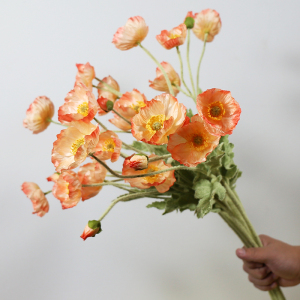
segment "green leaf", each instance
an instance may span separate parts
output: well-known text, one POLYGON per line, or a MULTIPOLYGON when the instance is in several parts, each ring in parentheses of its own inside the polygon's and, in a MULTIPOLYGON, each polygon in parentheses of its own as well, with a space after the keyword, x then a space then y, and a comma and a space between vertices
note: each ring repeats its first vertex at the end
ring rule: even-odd
POLYGON ((200 200, 198 204, 195 212, 198 218, 202 218, 206 215, 211 211, 213 210, 213 206, 215 202, 216 201, 212 198, 204 198, 200 200))
POLYGON ((221 183, 217 182, 214 182, 213 185, 212 191, 212 195, 217 195, 220 201, 223 201, 225 198, 226 194, 226 190, 221 183))
POLYGON ((193 189, 195 190, 195 197, 196 199, 209 198, 211 194, 212 189, 210 181, 209 181, 205 179, 203 180, 199 180, 201 181, 197 182, 193 185, 193 189))
POLYGON ((192 118, 194 114, 193 115, 192 109, 187 109, 186 113, 186 117, 187 116, 190 118, 192 118))
POLYGON ((164 201, 159 202, 161 201, 156 201, 146 206, 148 208, 152 208, 152 207, 162 210, 163 208, 164 210, 166 206, 166 202, 164 201))

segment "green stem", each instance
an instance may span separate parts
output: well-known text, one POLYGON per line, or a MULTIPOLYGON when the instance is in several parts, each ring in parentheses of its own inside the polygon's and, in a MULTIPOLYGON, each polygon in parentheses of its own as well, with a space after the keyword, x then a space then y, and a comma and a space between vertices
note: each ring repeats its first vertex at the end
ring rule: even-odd
POLYGON ((108 130, 106 126, 99 121, 95 116, 94 119, 104 130, 108 130))
POLYGON ((199 77, 200 67, 204 54, 207 40, 208 34, 207 32, 204 37, 204 42, 202 51, 198 65, 197 72, 197 78, 196 82, 197 92, 198 94, 201 93, 201 90, 199 86, 199 77))
POLYGON ((196 98, 196 93, 194 83, 191 69, 189 56, 190 42, 190 29, 188 29, 187 47, 187 63, 189 72, 190 80, 192 85, 193 93, 193 98, 196 103, 195 96, 196 98))
POLYGON ((148 55, 156 64, 163 74, 167 83, 170 93, 174 96, 175 96, 170 80, 161 64, 160 64, 154 56, 143 46, 141 45, 143 44, 139 43, 138 44, 148 55))
POLYGON ((175 84, 173 84, 177 89, 187 96, 193 98, 193 97, 186 92, 179 86, 175 84))
POLYGON ((120 130, 116 130, 112 132, 119 133, 130 133, 131 135, 131 131, 124 131, 120 130))
POLYGON ((48 190, 50 191, 44 192, 44 195, 46 195, 52 192, 52 190, 48 190))
MULTIPOLYGON (((123 96, 122 95, 122 93, 114 89, 108 84, 102 80, 98 79, 100 78, 95 77, 95 79, 102 83, 107 89, 110 92, 118 96, 119 97, 123 96)), ((94 85, 92 86, 98 89, 102 89, 102 88, 94 85)))
POLYGON ((114 200, 102 215, 99 219, 99 221, 102 221, 104 218, 110 211, 118 202, 123 201, 123 202, 132 200, 140 198, 147 197, 147 196, 156 194, 157 193, 152 191, 150 192, 143 192, 128 194, 123 195, 114 200))
POLYGON ((160 160, 163 160, 168 158, 171 157, 171 154, 168 154, 164 155, 156 157, 149 158, 149 161, 147 162, 152 162, 160 160))
POLYGON ((130 150, 134 151, 140 154, 148 156, 147 155, 147 154, 140 150, 130 145, 129 145, 126 143, 122 141, 122 145, 129 149, 130 150))
POLYGON ((121 157, 125 159, 127 156, 128 158, 128 155, 121 152, 120 155, 121 157))
POLYGON ((62 125, 60 126, 69 127, 66 125, 64 125, 59 122, 53 121, 52 119, 48 118, 47 117, 47 121, 53 123, 57 125, 62 125))
POLYGON ((131 125, 131 122, 124 117, 114 109, 112 109, 113 112, 122 119, 126 122, 131 125))
POLYGON ((188 92, 190 96, 191 98, 192 96, 192 94, 190 90, 185 82, 183 74, 183 64, 181 54, 179 48, 179 46, 176 47, 176 48, 178 56, 180 62, 181 78, 182 81, 188 92))
POLYGON ((90 153, 89 155, 94 158, 97 162, 104 166, 112 175, 114 175, 119 178, 138 178, 151 176, 174 170, 181 170, 185 169, 186 170, 195 171, 196 169, 196 168, 180 166, 177 166, 161 170, 149 173, 132 175, 121 175, 117 173, 110 168, 102 161, 97 158, 97 157, 90 153))

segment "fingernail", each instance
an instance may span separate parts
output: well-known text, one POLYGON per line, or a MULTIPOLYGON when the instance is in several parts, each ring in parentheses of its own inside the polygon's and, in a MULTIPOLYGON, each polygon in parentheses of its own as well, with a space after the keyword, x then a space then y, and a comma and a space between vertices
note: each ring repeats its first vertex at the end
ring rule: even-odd
POLYGON ((237 255, 241 257, 244 257, 246 253, 245 249, 241 248, 242 249, 237 249, 237 255))

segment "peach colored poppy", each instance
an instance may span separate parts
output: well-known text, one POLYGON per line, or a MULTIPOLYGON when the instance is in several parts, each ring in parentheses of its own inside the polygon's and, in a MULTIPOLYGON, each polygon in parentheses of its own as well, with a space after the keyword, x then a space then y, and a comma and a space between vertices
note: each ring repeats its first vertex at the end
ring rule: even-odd
POLYGON ((22 190, 25 194, 31 201, 33 206, 33 210, 34 210, 33 214, 37 214, 39 217, 43 217, 49 210, 49 204, 44 194, 37 184, 32 182, 24 182, 21 187, 22 190))
POLYGON ((78 70, 76 77, 76 81, 75 85, 79 83, 83 83, 87 88, 90 92, 92 92, 93 86, 92 82, 95 77, 95 74, 94 67, 89 64, 89 62, 85 64, 76 64, 76 66, 78 70))
MULTIPOLYGON (((140 108, 145 107, 147 102, 145 95, 140 93, 137 89, 133 89, 133 91, 124 93, 121 98, 117 101, 115 102, 114 109, 125 118, 129 121, 140 111, 140 108)), ((113 114, 115 118, 108 120, 114 125, 122 130, 129 130, 131 129, 131 125, 115 114, 113 114)))
POLYGON ((134 47, 135 47, 144 40, 148 33, 148 27, 145 22, 145 21, 142 17, 138 16, 134 17, 129 18, 125 25, 125 26, 119 28, 115 34, 114 35, 112 43, 114 43, 117 48, 121 50, 128 50, 134 47))
MULTIPOLYGON (((103 183, 104 180, 107 172, 106 168, 101 165, 98 163, 89 163, 80 167, 78 173, 78 178, 82 185, 89 184, 103 183)), ((86 200, 95 196, 99 193, 102 188, 102 186, 97 186, 93 187, 82 187, 82 201, 86 200)))
POLYGON ((54 184, 52 191, 54 197, 60 200, 63 209, 65 209, 73 207, 77 205, 80 200, 82 195, 81 188, 81 184, 76 173, 74 171, 68 170, 63 170, 54 184))
POLYGON ((108 130, 103 132, 102 132, 99 137, 99 141, 94 149, 94 154, 98 159, 102 160, 106 160, 111 159, 111 163, 117 161, 120 155, 121 148, 122 146, 122 142, 119 138, 117 134, 112 131, 108 130))
POLYGON ((102 231, 101 228, 101 223, 99 221, 93 220, 91 221, 89 221, 85 228, 81 236, 80 237, 84 240, 85 240, 89 237, 94 237, 94 236, 102 231))
POLYGON ((47 177, 47 181, 49 181, 56 182, 59 177, 59 173, 55 172, 57 173, 52 174, 51 176, 47 177))
POLYGON ((169 136, 169 140, 167 149, 171 154, 173 159, 177 160, 182 164, 189 167, 194 167, 206 160, 207 155, 211 153, 219 143, 220 136, 216 136, 209 133, 206 128, 205 123, 202 118, 198 115, 194 115, 191 119, 191 123, 188 124, 182 127, 175 133, 169 136))
POLYGON ((76 128, 71 126, 66 129, 62 130, 57 136, 57 140, 53 143, 53 147, 51 160, 55 167, 57 172, 61 172, 61 170, 66 169, 73 169, 77 167, 86 159, 87 155, 93 151, 98 142, 100 133, 99 126, 94 130, 91 135, 85 135, 76 128))
POLYGON ((240 118, 241 109, 237 101, 232 97, 230 92, 224 90, 213 88, 206 91, 198 95, 197 100, 197 109, 200 116, 202 116, 208 125, 207 129, 213 134, 223 136, 228 134, 232 134, 233 129, 235 128, 240 118))
POLYGON ((168 49, 168 50, 181 45, 185 42, 187 31, 186 25, 183 23, 169 31, 165 30, 161 31, 161 34, 157 35, 156 38, 159 43, 166 49, 168 49))
POLYGON ((44 96, 38 96, 30 105, 26 112, 26 117, 23 121, 23 125, 24 127, 29 129, 30 130, 35 134, 39 133, 43 131, 49 126, 50 122, 49 120, 51 120, 54 114, 54 106, 52 102, 48 97, 44 96))
POLYGON ((186 116, 186 108, 183 104, 179 103, 176 98, 169 94, 165 93, 155 97, 153 100, 147 102, 146 106, 141 108, 138 114, 133 117, 131 121, 132 125, 132 134, 138 141, 142 141, 151 144, 160 145, 168 143, 168 139, 167 137, 177 131, 183 124, 185 120, 186 116))
POLYGON ((97 125, 91 123, 97 112, 98 108, 96 100, 93 94, 89 91, 86 88, 81 82, 75 85, 74 89, 70 91, 67 95, 65 99, 65 103, 59 108, 58 113, 58 118, 61 123, 69 126, 73 126, 83 133, 88 135, 92 133, 96 129, 97 125))
MULTIPOLYGON (((99 82, 97 86, 102 89, 97 89, 98 91, 98 99, 97 101, 99 105, 99 100, 104 99, 111 100, 109 101, 115 102, 118 97, 118 96, 111 92, 107 90, 106 86, 101 82, 99 82)), ((102 79, 102 81, 106 83, 110 86, 115 90, 119 92, 120 90, 120 89, 119 85, 115 79, 110 76, 108 76, 102 79)), ((106 114, 108 112, 98 107, 98 114, 101 116, 106 114)))
MULTIPOLYGON (((136 187, 142 189, 147 189, 151 187, 151 186, 155 186, 158 192, 163 193, 169 190, 176 180, 174 174, 174 170, 172 171, 168 171, 159 174, 146 177, 134 178, 129 178, 125 179, 125 182, 128 182, 132 187, 136 187)), ((125 158, 123 165, 122 175, 134 175, 145 174, 166 169, 171 167, 171 165, 166 163, 162 160, 155 161, 153 162, 149 162, 147 168, 143 170, 136 170, 131 167, 132 163, 131 160, 134 155, 125 158)), ((153 154, 148 157, 156 157, 153 154)))
MULTIPOLYGON (((173 90, 175 94, 175 97, 179 92, 179 90, 175 87, 181 85, 180 77, 179 76, 174 69, 170 64, 166 62, 162 62, 161 64, 166 73, 169 78, 172 85, 173 90)), ((169 89, 166 81, 164 75, 158 67, 156 70, 156 78, 152 81, 149 80, 150 84, 149 86, 154 89, 160 91, 169 93, 169 89)))
POLYGON ((204 41, 205 35, 206 34, 208 34, 207 38, 207 42, 209 42, 213 41, 214 37, 214 36, 218 34, 221 28, 221 20, 218 12, 214 10, 210 9, 205 9, 196 15, 193 30, 194 34, 201 40, 204 41))
POLYGON ((128 163, 130 167, 136 170, 142 170, 147 168, 148 166, 148 156, 141 154, 135 154, 131 156, 128 163))

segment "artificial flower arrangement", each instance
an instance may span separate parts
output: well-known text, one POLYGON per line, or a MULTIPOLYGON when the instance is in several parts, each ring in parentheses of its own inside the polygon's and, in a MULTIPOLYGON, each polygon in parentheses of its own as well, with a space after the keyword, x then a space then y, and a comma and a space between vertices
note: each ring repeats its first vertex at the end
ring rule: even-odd
MULTIPOLYGON (((56 172, 46 179, 54 183, 52 190, 44 193, 37 184, 30 182, 23 182, 22 190, 32 202, 34 213, 41 217, 49 212, 49 205, 45 195, 51 192, 61 203, 63 209, 72 208, 80 202, 96 196, 105 185, 114 186, 127 192, 114 200, 99 219, 89 221, 80 237, 84 240, 102 232, 101 221, 119 201, 125 202, 145 197, 157 200, 147 206, 163 210, 165 214, 176 211, 192 210, 198 218, 202 218, 210 212, 218 213, 221 217, 238 236, 246 247, 258 247, 263 246, 247 216, 235 189, 235 183, 242 174, 233 161, 233 144, 229 142, 228 137, 234 130, 240 118, 241 108, 230 92, 216 88, 202 91, 199 86, 199 73, 206 43, 212 42, 221 29, 220 14, 210 8, 197 13, 188 12, 183 23, 169 31, 164 30, 155 38, 167 50, 176 49, 180 64, 180 77, 169 62, 159 62, 141 43, 147 35, 148 27, 142 17, 138 16, 129 18, 125 26, 118 29, 113 38, 113 43, 119 50, 128 50, 137 46, 144 50, 157 65, 156 78, 150 82, 150 87, 163 93, 150 100, 136 89, 130 92, 122 93, 116 80, 110 76, 100 79, 95 76, 94 67, 88 63, 76 65, 78 70, 74 87, 67 95, 64 103, 58 110, 58 122, 53 121, 54 106, 50 99, 44 96, 37 97, 27 111, 23 125, 35 134, 44 131, 51 122, 67 127, 58 134, 53 146, 51 159, 56 172), (203 43, 195 81, 192 75, 189 55, 191 30, 203 43), (187 38, 187 66, 191 84, 191 89, 186 83, 183 76, 183 64, 180 49, 187 38), (193 99, 199 112, 195 115, 176 99, 180 92, 193 99), (112 113, 113 117, 109 121, 120 130, 109 130, 97 117, 112 113), (105 161, 116 162, 121 156, 124 161, 122 171, 115 171, 108 166, 105 161), (136 140, 130 145, 121 140, 117 133, 126 134, 131 133, 136 140), (121 152, 121 148, 135 152, 130 156, 121 152), (93 92, 93 87, 98 91, 97 100, 93 92), (92 158, 90 162, 81 165, 88 157, 92 158), (77 173, 72 169, 79 167, 77 173)), ((279 287, 269 291, 271 299, 281 300, 285 299, 279 287)))

